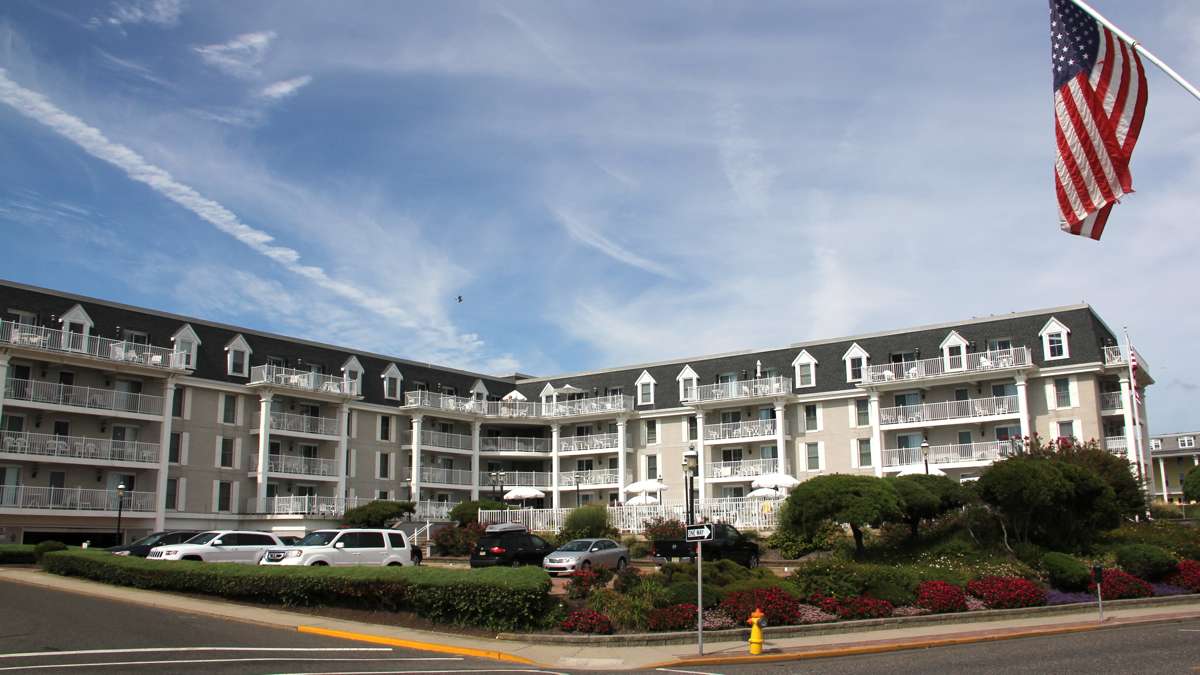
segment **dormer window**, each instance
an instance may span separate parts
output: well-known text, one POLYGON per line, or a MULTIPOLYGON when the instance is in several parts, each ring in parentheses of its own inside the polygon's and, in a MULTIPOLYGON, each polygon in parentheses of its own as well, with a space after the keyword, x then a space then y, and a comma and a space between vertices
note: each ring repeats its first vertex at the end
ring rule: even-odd
POLYGON ((240 349, 230 349, 228 353, 228 373, 231 375, 246 376, 247 372, 247 356, 245 351, 240 349))
POLYGON ((189 324, 185 324, 170 338, 174 344, 174 351, 178 354, 182 354, 184 368, 194 369, 196 365, 197 351, 200 344, 200 341, 193 328, 189 324))
POLYGON ((815 368, 817 361, 806 350, 802 350, 792 363, 794 370, 795 387, 800 388, 807 388, 815 386, 815 368))
POLYGON ((344 362, 341 367, 342 376, 348 384, 348 393, 352 395, 361 395, 362 380, 363 367, 354 355, 344 362))
POLYGON ((1069 338, 1070 330, 1053 316, 1045 325, 1039 333, 1043 343, 1043 360, 1056 360, 1069 358, 1069 338))
POLYGON ((698 395, 698 376, 693 369, 688 364, 684 368, 677 377, 679 389, 679 398, 680 402, 694 400, 698 395))
POLYGON ((843 357, 846 367, 846 382, 862 382, 869 354, 856 343, 847 350, 843 357))
POLYGON ((956 331, 951 331, 940 345, 943 359, 943 366, 946 371, 957 371, 966 369, 966 355, 967 341, 956 331))
POLYGON ((225 345, 227 361, 227 374, 232 376, 247 377, 249 374, 249 358, 251 354, 250 348, 244 337, 241 334, 237 335, 225 345))
POLYGON ((637 405, 653 405, 655 400, 655 390, 656 382, 649 372, 644 370, 635 383, 637 387, 637 405))
POLYGON ((398 401, 401 397, 401 390, 402 376, 397 366, 394 363, 389 365, 381 375, 384 387, 384 398, 398 401))

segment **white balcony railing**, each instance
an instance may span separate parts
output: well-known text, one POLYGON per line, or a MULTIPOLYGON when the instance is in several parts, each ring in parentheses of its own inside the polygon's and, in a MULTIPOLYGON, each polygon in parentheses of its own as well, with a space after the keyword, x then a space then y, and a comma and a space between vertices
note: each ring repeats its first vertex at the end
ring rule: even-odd
POLYGON ((451 469, 432 467, 420 467, 420 481, 423 483, 436 483, 441 484, 470 486, 473 482, 473 474, 471 470, 467 469, 451 469))
POLYGON ((267 364, 251 367, 250 385, 261 385, 347 396, 356 395, 356 383, 348 378, 267 364))
POLYGON ((685 391, 685 396, 692 396, 687 402, 701 402, 746 399, 787 394, 791 393, 792 387, 792 382, 791 378, 780 376, 705 385, 685 391))
POLYGON ((124 412, 158 416, 162 414, 163 397, 136 393, 124 392, 111 389, 66 385, 49 382, 10 378, 5 382, 5 397, 10 400, 57 405, 68 407, 109 412, 124 412))
POLYGON ((126 441, 22 432, 5 431, 0 433, 0 448, 6 453, 50 457, 85 459, 100 463, 108 461, 131 462, 157 465, 159 458, 159 444, 133 441, 126 441))
POLYGON ((997 416, 1015 415, 1019 414, 1018 396, 993 397, 884 408, 880 410, 880 425, 890 425, 997 416))
MULTIPOLYGON (((703 521, 728 523, 743 530, 770 531, 776 527, 783 500, 776 499, 737 498, 733 499, 709 499, 696 504, 698 519, 703 521)), ((643 506, 607 506, 609 524, 624 533, 642 532, 646 522, 655 518, 666 518, 684 521, 687 506, 680 500, 675 502, 643 506)), ((571 508, 549 509, 480 510, 479 518, 480 523, 502 523, 509 522, 522 524, 531 531, 560 531, 571 508)))
POLYGON ((1008 349, 969 353, 958 356, 942 356, 919 360, 869 365, 863 372, 862 384, 870 384, 895 381, 909 381, 954 374, 984 372, 1031 366, 1032 360, 1031 353, 1028 347, 1017 347, 1008 349))
MULTIPOLYGON (((1104 360, 1106 365, 1123 365, 1128 364, 1128 348, 1125 346, 1106 346, 1103 348, 1104 354, 1104 360)), ((1139 368, 1142 370, 1149 370, 1149 365, 1145 360, 1141 353, 1136 351, 1139 368)))
POLYGON ((615 433, 602 433, 579 436, 568 436, 560 437, 559 446, 560 452, 619 450, 619 435, 615 433))
MULTIPOLYGON (((0 509, 76 510, 89 511, 110 511, 115 513, 118 509, 118 495, 115 490, 45 487, 21 485, 0 485, 0 509)), ((154 492, 126 491, 120 499, 121 509, 126 512, 154 512, 156 503, 154 492)))
MULTIPOLYGON (((335 437, 340 436, 340 428, 337 418, 320 417, 290 413, 272 412, 269 419, 270 430, 275 431, 303 433, 335 437)), ((260 426, 260 416, 256 414, 251 417, 251 428, 256 431, 260 426)))
POLYGON ((575 416, 614 412, 625 412, 633 410, 633 397, 623 395, 612 395, 610 396, 584 398, 567 401, 559 401, 545 406, 546 416, 553 417, 575 416))
POLYGON ((422 500, 416 504, 416 510, 412 518, 417 521, 447 521, 451 510, 458 505, 459 502, 422 500))
POLYGON ((711 441, 760 437, 770 437, 776 434, 777 425, 775 419, 759 419, 727 423, 709 424, 704 426, 704 440, 711 441))
POLYGON ((709 462, 706 469, 706 477, 711 478, 753 477, 777 472, 779 465, 778 460, 774 458, 767 459, 709 462))
POLYGON ((1101 410, 1110 411, 1118 411, 1123 409, 1122 396, 1120 392, 1102 392, 1100 395, 1100 404, 1101 410))
POLYGON ((1105 449, 1111 452, 1117 452, 1124 453, 1127 449, 1128 446, 1126 437, 1122 436, 1117 436, 1113 437, 1104 437, 1104 445, 1105 449))
POLYGON ((353 497, 343 498, 328 496, 279 496, 266 498, 262 501, 252 498, 248 500, 247 513, 264 514, 291 515, 311 515, 329 517, 340 517, 347 509, 370 503, 370 499, 353 497))
POLYGON ((511 452, 534 453, 550 453, 550 441, 544 438, 530 437, 483 437, 481 441, 481 451, 488 452, 511 452))
MULTIPOLYGON (((1018 448, 1008 441, 992 441, 961 444, 950 444, 929 446, 929 464, 940 464, 994 461, 1014 453, 1018 448)), ((885 448, 882 453, 882 462, 884 467, 895 467, 920 465, 925 461, 921 447, 910 447, 908 448, 885 448)))
POLYGON ((505 419, 516 419, 544 417, 544 406, 540 402, 522 401, 471 401, 473 411, 482 410, 482 414, 486 417, 505 419))
POLYGON ((572 471, 561 471, 559 477, 559 487, 567 487, 618 484, 619 473, 618 469, 602 469, 598 470, 572 471))
MULTIPOLYGON (((458 450, 466 450, 468 451, 472 449, 472 436, 470 435, 452 433, 429 430, 422 430, 421 437, 421 445, 424 447, 431 447, 458 450)), ((408 442, 411 443, 411 432, 407 437, 408 442)))
POLYGON ((479 487, 493 487, 498 491, 520 486, 541 487, 548 487, 552 485, 552 472, 525 471, 504 471, 504 477, 497 476, 494 480, 487 471, 479 475, 479 487))
MULTIPOLYGON (((276 454, 269 454, 268 459, 268 472, 306 475, 315 476, 337 476, 338 461, 332 459, 276 454)), ((258 454, 251 454, 249 471, 258 471, 258 454)))
POLYGON ((173 351, 172 349, 69 332, 61 330, 9 321, 0 321, 0 342, 28 349, 86 356, 112 362, 119 362, 169 370, 189 370, 186 353, 173 351))

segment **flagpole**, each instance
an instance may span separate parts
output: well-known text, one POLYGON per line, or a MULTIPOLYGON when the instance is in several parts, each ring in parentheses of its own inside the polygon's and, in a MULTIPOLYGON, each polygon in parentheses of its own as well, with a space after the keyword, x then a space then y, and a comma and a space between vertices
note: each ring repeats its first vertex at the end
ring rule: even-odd
POLYGON ((1134 350, 1128 332, 1127 327, 1123 327, 1126 346, 1126 352, 1127 369, 1130 379, 1130 390, 1131 394, 1129 399, 1132 410, 1134 433, 1134 441, 1133 454, 1137 458, 1139 475, 1148 494, 1152 494, 1152 472, 1149 465, 1143 456, 1143 450, 1141 440, 1140 417, 1136 375, 1133 369, 1134 350))
POLYGON ((1200 90, 1186 80, 1164 62, 1146 49, 1136 40, 1119 28, 1093 8, 1084 0, 1071 0, 1074 4, 1105 26, 1140 54, 1156 66, 1175 81, 1195 98, 1200 100, 1200 90))

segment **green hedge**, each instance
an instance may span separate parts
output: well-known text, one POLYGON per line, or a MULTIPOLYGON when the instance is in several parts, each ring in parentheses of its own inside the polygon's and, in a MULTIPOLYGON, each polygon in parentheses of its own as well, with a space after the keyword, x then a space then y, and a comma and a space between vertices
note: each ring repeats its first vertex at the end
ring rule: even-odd
POLYGON ((34 549, 34 545, 8 544, 4 544, 0 546, 0 565, 34 564, 36 561, 34 549))
POLYGON ((205 594, 235 599, 295 606, 334 606, 368 610, 409 611, 432 621, 497 630, 508 630, 539 625, 549 603, 550 578, 537 567, 476 569, 472 570, 422 567, 275 567, 183 561, 155 561, 91 551, 68 551, 45 554, 40 564, 51 573, 146 589, 205 594))
POLYGON ((1116 549, 1116 561, 1119 567, 1128 573, 1147 581, 1154 582, 1160 581, 1174 571, 1176 567, 1176 561, 1167 551, 1160 547, 1148 544, 1127 544, 1116 549))
POLYGON ((1051 552, 1045 554, 1042 560, 1042 564, 1047 573, 1048 579, 1052 587, 1061 591, 1077 592, 1086 591, 1092 576, 1091 571, 1084 563, 1065 553, 1051 552))

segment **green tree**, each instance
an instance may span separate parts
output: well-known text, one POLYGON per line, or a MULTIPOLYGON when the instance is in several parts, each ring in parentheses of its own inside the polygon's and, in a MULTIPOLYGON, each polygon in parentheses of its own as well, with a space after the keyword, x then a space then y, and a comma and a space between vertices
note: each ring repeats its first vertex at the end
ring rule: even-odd
POLYGON ((481 510, 504 510, 508 507, 503 503, 490 500, 462 501, 450 510, 449 517, 460 526, 465 526, 469 524, 478 522, 478 512, 481 510))
POLYGON ((830 522, 849 525, 855 541, 856 555, 860 556, 865 552, 862 529, 868 526, 876 527, 886 521, 897 519, 902 512, 900 495, 891 483, 880 478, 869 476, 830 474, 809 479, 793 489, 787 500, 781 517, 783 526, 802 533, 809 538, 814 537, 823 525, 830 522))
POLYGON ((963 504, 964 500, 963 490, 958 483, 944 476, 918 474, 890 478, 886 479, 895 489, 901 500, 901 513, 897 521, 908 524, 911 529, 911 538, 915 540, 919 535, 919 527, 922 520, 931 519, 963 504))
POLYGON ((1183 482, 1183 494, 1185 499, 1189 501, 1200 501, 1200 465, 1190 470, 1185 476, 1183 482))
POLYGON ((1006 536, 1010 533, 1018 542, 1029 542, 1031 531, 1037 518, 1048 517, 1056 506, 1064 501, 1070 489, 1062 475, 1050 462, 1040 458, 1025 455, 1014 457, 995 463, 981 474, 978 486, 980 496, 997 514, 1005 526, 1006 536))
POLYGON ((1132 466, 1126 458, 1114 454, 1100 447, 1097 441, 1093 440, 1082 443, 1068 439, 1060 439, 1066 442, 1052 442, 1044 446, 1035 435, 1029 451, 1030 455, 1050 458, 1089 469, 1097 474, 1112 488, 1118 509, 1122 515, 1130 517, 1145 514, 1147 505, 1145 494, 1139 482, 1135 477, 1132 466))
POLYGON ((376 500, 360 506, 349 509, 343 514, 342 525, 348 527, 371 528, 382 528, 403 517, 415 513, 415 503, 408 501, 390 501, 376 500))
POLYGON ((559 536, 560 544, 573 539, 586 538, 615 537, 619 533, 609 525, 607 508, 602 505, 586 505, 574 509, 568 513, 564 521, 562 530, 559 536))

